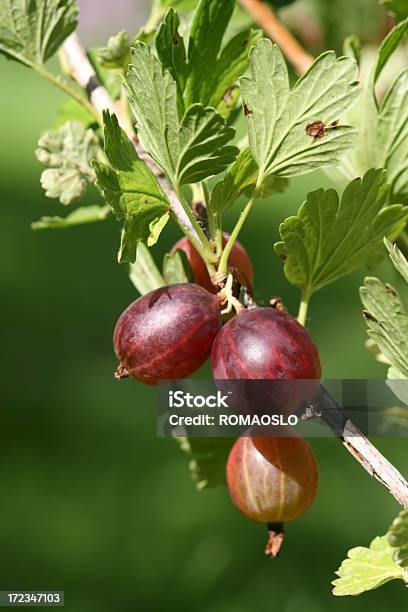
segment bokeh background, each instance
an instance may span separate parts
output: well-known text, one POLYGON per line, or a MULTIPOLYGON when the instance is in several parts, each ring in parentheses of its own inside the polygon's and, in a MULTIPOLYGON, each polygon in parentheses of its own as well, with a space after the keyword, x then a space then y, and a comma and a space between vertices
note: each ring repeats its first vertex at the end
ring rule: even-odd
MULTIPOLYGON (((46 198, 39 184, 40 168, 33 154, 39 134, 54 123, 62 95, 27 69, 0 58, 1 91, 0 102, 1 275, 2 395, 0 461, 0 589, 65 589, 66 609, 73 612, 105 612, 143 610, 169 610, 205 612, 295 612, 380 611, 406 608, 407 594, 401 583, 393 583, 358 598, 333 598, 330 583, 348 548, 367 544, 376 535, 384 533, 399 508, 390 495, 363 471, 335 439, 311 440, 321 468, 321 489, 315 505, 302 519, 288 527, 284 550, 277 562, 264 558, 265 529, 241 516, 231 504, 224 488, 197 493, 190 479, 187 460, 173 441, 155 438, 155 390, 128 379, 117 384, 112 375, 116 364, 110 340, 115 321, 125 306, 137 296, 124 268, 115 262, 120 230, 113 220, 67 230, 32 233, 29 223, 46 214, 65 214, 58 202, 46 198)), ((365 333, 358 293, 365 272, 359 272, 322 291, 311 303, 309 328, 319 347, 326 377, 384 377, 385 371, 364 349, 365 333)), ((282 295, 291 312, 297 311, 298 294, 283 278, 281 261, 272 252, 279 222, 297 209, 308 190, 331 184, 324 175, 317 173, 293 181, 288 192, 259 203, 241 234, 255 267, 257 298, 266 301, 271 294, 282 295)), ((81 35, 87 45, 103 44, 107 36, 123 26, 136 33, 149 9, 139 1, 98 1, 82 0, 81 35)), ((376 43, 384 24, 375 0, 343 0, 329 4, 351 17, 346 33, 358 30, 366 41, 376 43)), ((375 443, 402 472, 408 473, 407 443, 403 440, 381 438, 375 443)), ((340 45, 332 14, 316 28, 315 45, 340 45)), ((170 223, 154 253, 158 262, 179 234, 170 223)), ((399 284, 392 267, 385 263, 374 272, 384 280, 399 284)), ((100 202, 96 191, 88 193, 84 203, 100 202)), ((301 4, 307 12, 313 8, 309 2, 301 4)), ((230 213, 230 228, 238 211, 230 213)), ((316 1, 321 10, 330 3, 316 1)), ((290 19, 300 19, 295 11, 290 19)))

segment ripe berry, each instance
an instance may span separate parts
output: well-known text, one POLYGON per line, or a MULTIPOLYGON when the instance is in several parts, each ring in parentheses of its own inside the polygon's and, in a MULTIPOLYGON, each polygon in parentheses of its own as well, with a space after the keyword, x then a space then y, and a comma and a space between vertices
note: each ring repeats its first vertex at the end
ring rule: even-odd
POLYGON ((172 285, 155 290, 134 301, 121 315, 114 330, 114 348, 120 363, 117 373, 118 378, 130 375, 147 384, 155 384, 161 380, 180 379, 190 375, 203 364, 210 354, 212 343, 220 327, 219 299, 198 285, 186 283, 172 285))
POLYGON ((270 539, 265 552, 277 556, 282 542, 282 529, 276 528, 280 524, 291 521, 299 517, 310 507, 317 493, 319 481, 319 473, 317 463, 312 449, 304 439, 292 433, 290 437, 263 437, 253 430, 250 435, 238 438, 230 452, 227 464, 227 482, 232 501, 242 513, 255 521, 270 525, 270 539))
POLYGON ((287 313, 271 308, 256 308, 242 312, 232 318, 218 333, 212 348, 211 359, 213 375, 217 381, 239 379, 236 383, 226 383, 221 385, 224 391, 228 390, 232 391, 231 400, 233 406, 241 412, 272 413, 278 412, 282 414, 291 412, 303 401, 312 399, 318 389, 321 370, 318 352, 310 336, 303 326, 287 313), (298 379, 300 382, 290 382, 298 379), (256 383, 247 381, 256 380, 256 383), (282 382, 271 382, 278 380, 282 382))
MULTIPOLYGON (((173 252, 178 249, 183 250, 187 256, 189 262, 191 266, 195 283, 203 287, 212 293, 216 293, 217 289, 212 283, 209 276, 205 265, 201 257, 187 237, 183 237, 175 244, 171 250, 173 252)), ((253 280, 253 271, 252 264, 246 251, 242 244, 236 241, 232 248, 228 263, 230 268, 235 268, 242 273, 246 280, 251 284, 253 280)), ((223 233, 223 245, 224 247, 229 237, 228 233, 223 233)))

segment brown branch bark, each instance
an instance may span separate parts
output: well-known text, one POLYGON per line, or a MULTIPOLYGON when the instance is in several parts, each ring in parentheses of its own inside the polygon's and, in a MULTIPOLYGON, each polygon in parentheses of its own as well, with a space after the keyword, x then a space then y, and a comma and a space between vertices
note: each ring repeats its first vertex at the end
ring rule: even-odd
MULTIPOLYGON (((335 402, 323 389, 318 406, 322 418, 353 456, 367 472, 385 486, 394 497, 404 508, 408 508, 408 483, 398 471, 376 448, 350 420, 343 422, 341 412, 335 402), (327 403, 326 410, 323 402, 327 403)), ((77 81, 89 94, 90 100, 100 114, 105 109, 109 109, 117 114, 120 124, 134 143, 140 157, 144 159, 155 174, 169 198, 173 212, 182 224, 186 225, 193 231, 185 212, 176 195, 159 170, 147 155, 138 142, 128 117, 121 107, 113 101, 106 90, 98 81, 94 70, 76 34, 72 34, 63 45, 67 68, 71 77, 77 81)), ((297 61, 298 68, 304 70, 311 61, 310 56, 304 52, 302 61, 297 61)), ((262 4, 254 0, 238 0, 243 4, 262 4)), ((281 42, 282 49, 286 54, 287 50, 281 42)))
POLYGON ((294 37, 278 19, 274 13, 270 6, 260 0, 237 0, 243 9, 250 15, 253 20, 280 48, 287 59, 293 66, 297 74, 303 75, 311 65, 314 59, 312 55, 307 52, 294 37))

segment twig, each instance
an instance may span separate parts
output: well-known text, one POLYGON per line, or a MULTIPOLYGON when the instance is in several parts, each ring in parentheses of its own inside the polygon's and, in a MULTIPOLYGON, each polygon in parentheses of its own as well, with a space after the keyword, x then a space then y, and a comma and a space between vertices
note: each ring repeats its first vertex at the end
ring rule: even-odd
POLYGON ((65 68, 70 76, 88 93, 90 101, 101 116, 104 109, 108 109, 116 114, 120 125, 134 144, 139 157, 145 162, 155 175, 159 183, 169 200, 171 209, 177 218, 180 224, 187 228, 189 232, 200 242, 199 238, 176 194, 169 184, 161 171, 143 149, 135 134, 134 130, 127 114, 121 105, 113 100, 106 89, 101 84, 76 33, 72 33, 63 44, 63 50, 65 61, 65 68))
POLYGON ((293 66, 298 75, 304 74, 313 62, 313 56, 307 52, 287 29, 277 18, 268 4, 259 0, 238 0, 239 4, 246 10, 251 17, 262 29, 280 48, 286 57, 293 66))
POLYGON ((393 496, 404 508, 408 509, 408 483, 400 473, 380 452, 351 420, 345 417, 338 405, 322 386, 314 404, 319 412, 314 415, 321 418, 330 428, 334 434, 351 454, 369 474, 381 484, 386 487, 393 496))
MULTIPOLYGON (((338 406, 324 389, 318 399, 321 419, 322 418, 347 449, 366 471, 388 489, 393 496, 404 508, 408 508, 408 483, 396 469, 375 447, 350 420, 344 421, 343 416, 338 406)), ((113 101, 106 90, 99 82, 92 66, 76 34, 72 34, 65 42, 63 47, 69 73, 88 93, 90 100, 100 114, 105 109, 109 109, 117 114, 120 124, 135 144, 139 157, 143 158, 156 175, 162 187, 168 196, 174 213, 181 223, 188 226, 191 233, 193 230, 176 195, 163 176, 161 172, 143 150, 136 138, 132 126, 121 108, 113 101)), ((260 5, 261 3, 255 0, 239 0, 242 5, 260 5)), ((306 68, 306 63, 310 64, 310 57, 303 51, 303 58, 302 71, 306 68)), ((287 48, 280 40, 283 51, 288 54, 287 48)), ((299 69, 302 62, 297 62, 299 69)), ((294 57, 292 53, 292 62, 294 57)))

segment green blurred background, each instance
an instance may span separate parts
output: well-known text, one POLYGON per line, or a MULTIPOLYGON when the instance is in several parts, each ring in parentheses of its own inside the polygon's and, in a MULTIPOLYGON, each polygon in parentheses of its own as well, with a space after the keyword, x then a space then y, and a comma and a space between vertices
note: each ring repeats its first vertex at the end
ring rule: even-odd
MULTIPOLYGON (((264 558, 265 529, 241 516, 230 503, 226 489, 196 492, 188 474, 187 459, 172 440, 155 439, 155 390, 131 380, 116 382, 112 376, 116 363, 110 339, 116 319, 126 305, 138 296, 127 277, 126 268, 115 263, 120 231, 114 220, 64 231, 30 232, 30 222, 45 214, 65 214, 58 202, 46 198, 39 184, 40 168, 33 154, 39 134, 53 124, 62 95, 27 70, 0 57, 1 91, 0 103, 1 274, 2 296, 3 379, 2 434, 0 469, 0 589, 65 589, 66 610, 78 612, 104 612, 140 610, 169 610, 205 612, 260 612, 266 610, 316 612, 369 610, 382 612, 391 606, 405 610, 407 593, 401 583, 393 583, 358 598, 333 598, 330 583, 348 548, 367 544, 375 536, 384 532, 399 508, 390 495, 364 472, 335 439, 311 440, 321 468, 321 490, 313 507, 302 519, 288 527, 284 551, 276 562, 264 558)), ((319 347, 326 377, 384 377, 384 369, 364 349, 365 332, 357 290, 365 273, 360 272, 322 291, 311 304, 309 328, 319 347)), ((241 235, 255 265, 257 298, 266 302, 271 294, 281 295, 292 312, 297 310, 298 294, 284 280, 281 263, 272 251, 279 221, 296 210, 308 190, 330 184, 326 176, 316 173, 293 183, 285 194, 259 203, 241 235)), ((408 473, 408 457, 405 440, 377 439, 378 446, 402 472, 408 473)), ((82 26, 87 43, 103 43, 107 14, 98 26, 89 19, 82 26)), ((153 251, 158 261, 179 235, 173 224, 153 251)), ((146 8, 136 3, 125 3, 137 27, 146 8)), ((399 282, 389 264, 375 271, 384 281, 399 282)), ((95 191, 88 194, 84 203, 100 202, 95 191)), ((128 25, 126 10, 115 19, 128 25)))

